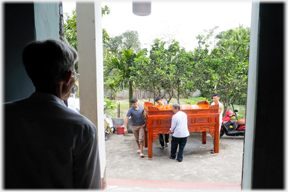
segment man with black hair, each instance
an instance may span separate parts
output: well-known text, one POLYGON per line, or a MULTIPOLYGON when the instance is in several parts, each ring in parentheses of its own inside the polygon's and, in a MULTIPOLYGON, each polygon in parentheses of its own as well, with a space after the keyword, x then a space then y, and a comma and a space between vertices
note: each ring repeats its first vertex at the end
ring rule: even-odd
POLYGON ((212 101, 211 105, 219 105, 219 132, 221 129, 222 118, 223 104, 219 102, 220 98, 220 94, 218 93, 214 93, 213 96, 213 103, 212 101))
POLYGON ((144 155, 143 152, 144 136, 145 122, 146 118, 144 114, 144 108, 140 105, 139 104, 137 99, 136 98, 132 98, 130 102, 131 102, 132 106, 128 111, 126 117, 124 124, 124 133, 127 134, 127 125, 129 117, 131 116, 132 120, 132 128, 136 143, 137 143, 138 147, 137 154, 138 152, 143 159, 144 155))
MULTIPOLYGON (((163 135, 165 136, 165 147, 168 147, 169 143, 169 134, 163 134, 159 134, 159 140, 161 147, 160 145, 160 149, 164 149, 164 142, 163 135)), ((159 95, 157 98, 156 96, 155 102, 159 105, 167 105, 167 104, 163 102, 161 97, 159 95)))
POLYGON ((32 81, 36 90, 31 96, 25 99, 7 103, 4 105, 5 117, 5 126, 4 183, 4 189, 74 189, 101 189, 101 184, 100 163, 96 128, 94 124, 82 115, 68 108, 63 101, 68 99, 71 92, 71 89, 79 75, 75 70, 75 64, 78 58, 76 50, 71 46, 63 42, 55 40, 33 41, 25 47, 22 54, 22 58, 25 69, 29 77, 32 81))

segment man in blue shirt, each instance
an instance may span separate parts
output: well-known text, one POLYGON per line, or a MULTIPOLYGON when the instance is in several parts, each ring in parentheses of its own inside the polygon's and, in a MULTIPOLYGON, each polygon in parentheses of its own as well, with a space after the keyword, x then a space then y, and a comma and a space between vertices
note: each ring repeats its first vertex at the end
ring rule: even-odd
POLYGON ((132 120, 132 128, 135 139, 138 146, 137 154, 138 153, 140 153, 140 157, 144 157, 143 151, 144 137, 145 122, 146 118, 144 114, 144 109, 140 104, 139 106, 138 101, 136 98, 132 98, 130 102, 131 102, 132 106, 128 111, 126 117, 124 125, 124 132, 126 135, 127 131, 127 125, 129 117, 131 116, 132 120))
POLYGON ((175 114, 172 117, 170 132, 171 135, 173 133, 172 137, 171 148, 171 154, 169 158, 171 159, 175 159, 176 157, 176 152, 179 144, 179 149, 177 157, 177 161, 182 162, 183 158, 183 151, 187 141, 187 138, 190 134, 188 128, 187 120, 187 116, 185 112, 180 111, 180 105, 176 103, 172 105, 172 109, 175 114))

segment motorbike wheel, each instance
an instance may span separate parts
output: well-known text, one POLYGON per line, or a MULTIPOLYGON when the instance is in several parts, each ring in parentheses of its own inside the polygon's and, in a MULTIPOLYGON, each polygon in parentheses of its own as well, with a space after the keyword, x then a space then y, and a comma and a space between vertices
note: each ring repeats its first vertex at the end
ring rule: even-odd
POLYGON ((224 134, 225 133, 223 129, 221 129, 220 134, 220 139, 224 134))

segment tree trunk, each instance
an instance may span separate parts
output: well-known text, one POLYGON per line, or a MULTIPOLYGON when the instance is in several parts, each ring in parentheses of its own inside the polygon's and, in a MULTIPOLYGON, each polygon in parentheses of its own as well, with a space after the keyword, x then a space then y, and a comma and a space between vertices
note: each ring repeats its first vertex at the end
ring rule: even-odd
POLYGON ((226 113, 228 106, 228 95, 226 98, 226 101, 223 107, 224 107, 224 115, 226 113))
POLYGON ((233 103, 231 103, 233 110, 233 114, 234 113, 237 120, 238 120, 237 114, 234 112, 235 111, 233 103))
POLYGON ((179 105, 180 103, 179 99, 180 97, 180 87, 179 82, 177 86, 179 87, 177 87, 178 91, 177 89, 178 94, 177 92, 178 97, 177 95, 177 101, 179 105))
POLYGON ((173 97, 173 89, 170 89, 169 92, 169 96, 168 105, 173 97))
POLYGON ((129 107, 132 107, 132 104, 130 102, 133 97, 133 90, 132 83, 134 82, 130 81, 129 82, 129 107))
POLYGON ((124 90, 124 80, 123 82, 123 90, 122 88, 123 94, 123 100, 125 98, 124 95, 125 97, 124 90))
POLYGON ((114 90, 114 100, 115 100, 119 99, 117 97, 117 92, 118 91, 114 90))
POLYGON ((177 100, 177 94, 176 94, 173 86, 171 84, 172 94, 172 98, 173 96, 174 94, 174 96, 177 100))
POLYGON ((120 102, 118 102, 117 109, 117 117, 120 118, 120 102))

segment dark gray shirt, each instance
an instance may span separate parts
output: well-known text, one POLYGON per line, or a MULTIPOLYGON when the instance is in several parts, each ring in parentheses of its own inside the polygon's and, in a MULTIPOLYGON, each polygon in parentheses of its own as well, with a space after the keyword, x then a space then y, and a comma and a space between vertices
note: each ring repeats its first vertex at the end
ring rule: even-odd
POLYGON ((101 182, 100 165, 96 127, 87 118, 65 106, 64 102, 59 98, 50 94, 36 92, 26 99, 5 104, 5 164, 5 188, 24 189, 70 189, 74 188, 81 189, 87 188, 94 189, 101 189, 101 182))
POLYGON ((131 115, 132 121, 132 126, 140 125, 145 123, 145 122, 142 115, 144 111, 144 108, 140 105, 139 104, 139 109, 137 110, 132 106, 128 111, 126 116, 130 117, 131 115))

